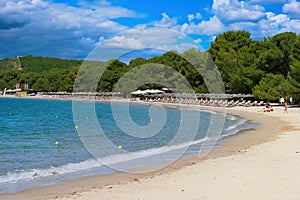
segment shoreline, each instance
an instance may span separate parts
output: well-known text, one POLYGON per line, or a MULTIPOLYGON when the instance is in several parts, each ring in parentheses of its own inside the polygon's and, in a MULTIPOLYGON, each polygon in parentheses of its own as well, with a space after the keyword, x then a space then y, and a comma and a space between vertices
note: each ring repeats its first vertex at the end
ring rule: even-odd
MULTIPOLYGON (((151 179, 154 177, 172 173, 190 166, 201 164, 206 161, 247 152, 247 149, 257 145, 276 140, 283 132, 282 127, 288 127, 288 123, 279 118, 273 116, 269 116, 264 113, 259 113, 249 112, 249 108, 226 108, 226 113, 244 118, 253 122, 262 124, 261 127, 254 130, 248 130, 238 133, 231 137, 226 138, 221 146, 222 147, 215 148, 207 155, 203 157, 203 153, 189 157, 182 158, 166 168, 155 172, 140 174, 134 174, 120 173, 100 176, 84 177, 77 180, 64 182, 53 185, 37 188, 27 190, 11 194, 1 194, 0 199, 52 199, 75 195, 75 196, 80 193, 89 191, 96 188, 111 187, 108 185, 120 185, 137 182, 140 180, 151 179), (274 126, 267 126, 270 122, 274 126)), ((179 105, 175 105, 167 104, 170 106, 174 106, 176 107, 198 109, 204 107, 183 104, 179 105)), ((261 109, 261 107, 253 107, 250 109, 261 109)), ((142 103, 149 104, 146 101, 142 103)))

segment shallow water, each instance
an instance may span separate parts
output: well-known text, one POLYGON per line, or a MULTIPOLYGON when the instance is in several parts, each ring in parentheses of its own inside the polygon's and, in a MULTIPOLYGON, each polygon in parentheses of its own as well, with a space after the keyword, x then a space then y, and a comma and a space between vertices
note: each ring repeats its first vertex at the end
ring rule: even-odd
MULTIPOLYGON (((81 102, 84 110, 74 115, 72 111, 72 101, 7 98, 0 98, 0 193, 14 192, 28 188, 51 184, 62 181, 74 179, 84 176, 111 173, 119 170, 124 171, 135 168, 148 166, 176 159, 181 156, 193 155, 201 150, 201 144, 210 139, 207 134, 214 112, 201 112, 190 110, 184 110, 176 108, 159 108, 134 104, 129 106, 130 119, 126 114, 126 104, 95 103, 81 102), (108 140, 115 148, 110 148, 105 144, 108 140), (103 135, 98 134, 99 125, 103 131, 103 135), (96 161, 95 156, 101 161, 96 161)), ((257 124, 249 124, 245 119, 241 119, 234 116, 226 116, 222 134, 219 139, 230 136, 244 129, 255 128, 257 124)))

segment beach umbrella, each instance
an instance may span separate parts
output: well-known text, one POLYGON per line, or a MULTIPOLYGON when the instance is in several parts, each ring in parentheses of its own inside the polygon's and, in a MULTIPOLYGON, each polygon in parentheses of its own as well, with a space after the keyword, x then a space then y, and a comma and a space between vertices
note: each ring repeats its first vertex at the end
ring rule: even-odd
POLYGON ((147 92, 139 90, 132 92, 131 94, 139 95, 144 94, 148 93, 147 92))
POLYGON ((163 91, 154 89, 148 89, 143 91, 146 93, 151 94, 161 93, 165 93, 163 91))

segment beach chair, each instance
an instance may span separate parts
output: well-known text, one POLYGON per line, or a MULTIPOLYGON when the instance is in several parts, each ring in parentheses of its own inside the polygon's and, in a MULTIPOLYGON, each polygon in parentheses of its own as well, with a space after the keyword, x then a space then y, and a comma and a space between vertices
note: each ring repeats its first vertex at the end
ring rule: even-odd
POLYGON ((200 105, 204 106, 207 102, 207 99, 203 99, 200 104, 200 105))
POLYGON ((256 101, 255 101, 251 103, 251 106, 257 106, 258 102, 256 101))
POLYGON ((258 106, 263 106, 264 105, 264 101, 260 101, 257 105, 258 106))
POLYGON ((232 107, 237 106, 240 102, 240 100, 238 100, 234 102, 230 105, 232 107))
POLYGON ((230 107, 234 102, 233 100, 228 101, 228 99, 224 106, 226 107, 230 107))
POLYGON ((244 100, 240 102, 235 105, 242 106, 246 103, 246 100, 244 100))
POLYGON ((248 101, 244 103, 244 106, 248 107, 251 106, 251 100, 248 100, 248 101))

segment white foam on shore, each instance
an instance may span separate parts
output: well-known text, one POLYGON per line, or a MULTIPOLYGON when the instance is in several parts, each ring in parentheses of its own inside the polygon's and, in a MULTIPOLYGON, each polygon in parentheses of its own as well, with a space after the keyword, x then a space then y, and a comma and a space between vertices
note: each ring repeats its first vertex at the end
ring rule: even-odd
POLYGON ((29 181, 34 179, 52 177, 54 176, 67 174, 77 172, 84 170, 88 170, 93 168, 120 163, 133 160, 157 155, 167 153, 174 150, 186 148, 192 145, 199 144, 209 139, 210 138, 204 138, 199 140, 180 144, 176 145, 166 146, 133 152, 108 156, 102 158, 96 159, 91 159, 77 163, 70 163, 66 165, 55 167, 52 166, 46 169, 34 169, 21 171, 9 172, 6 175, 0 176, 0 185, 7 183, 16 183, 20 181, 29 181))
POLYGON ((236 120, 238 121, 232 125, 228 126, 225 130, 227 132, 231 131, 235 129, 238 129, 236 128, 243 124, 245 124, 246 120, 247 119, 238 119, 240 120, 236 120))
POLYGON ((223 130, 222 138, 223 138, 234 135, 241 131, 245 130, 254 129, 258 127, 260 125, 258 124, 247 123, 247 120, 243 118, 239 118, 235 116, 231 115, 229 115, 228 114, 227 119, 235 122, 231 125, 227 127, 223 130))
POLYGON ((148 157, 170 152, 174 150, 182 149, 190 147, 190 146, 202 143, 205 141, 209 140, 208 136, 207 138, 206 136, 205 138, 194 141, 182 143, 177 145, 172 145, 155 148, 147 149, 148 150, 143 150, 136 152, 132 152, 124 154, 120 154, 111 156, 104 157, 100 159, 98 159, 106 165, 114 164, 122 162, 124 162, 136 159, 148 157))

